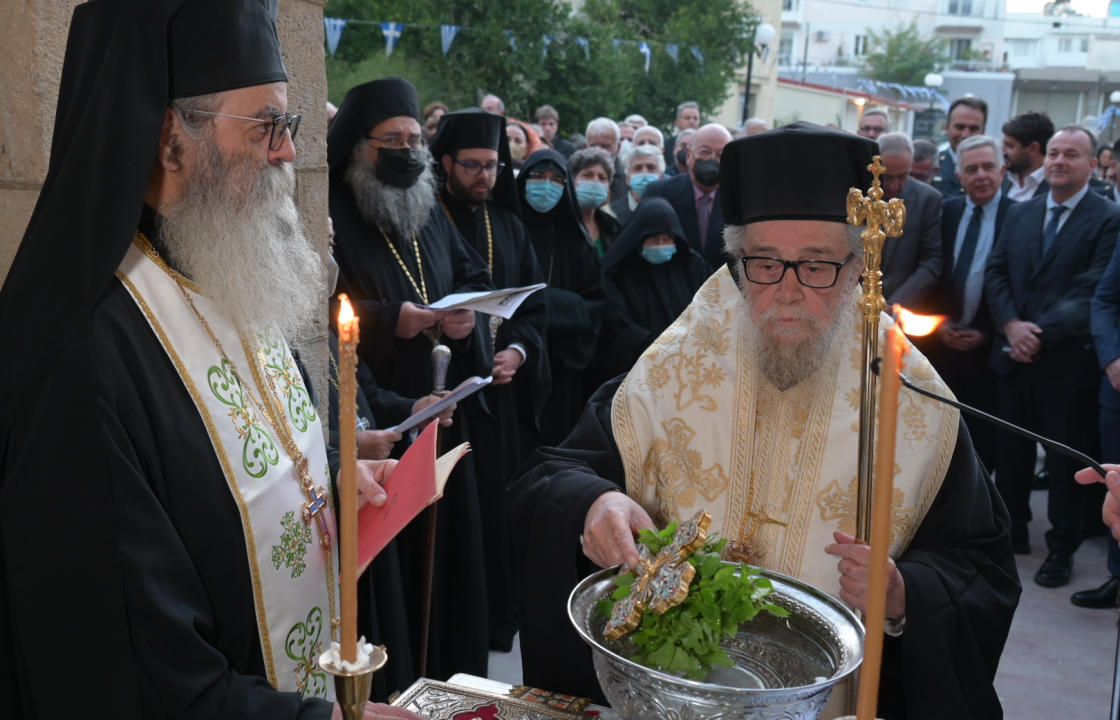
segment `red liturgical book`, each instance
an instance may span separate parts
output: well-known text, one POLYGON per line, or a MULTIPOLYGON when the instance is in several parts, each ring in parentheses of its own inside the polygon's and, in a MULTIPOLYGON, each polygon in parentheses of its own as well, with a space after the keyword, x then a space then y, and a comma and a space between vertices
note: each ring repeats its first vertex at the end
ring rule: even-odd
POLYGON ((367 568, 374 558, 402 529, 426 507, 442 497, 444 487, 454 466, 470 449, 468 443, 463 443, 437 458, 436 451, 438 422, 432 422, 420 434, 401 458, 383 486, 388 497, 384 505, 378 507, 368 503, 360 507, 358 521, 358 553, 359 575, 367 568))

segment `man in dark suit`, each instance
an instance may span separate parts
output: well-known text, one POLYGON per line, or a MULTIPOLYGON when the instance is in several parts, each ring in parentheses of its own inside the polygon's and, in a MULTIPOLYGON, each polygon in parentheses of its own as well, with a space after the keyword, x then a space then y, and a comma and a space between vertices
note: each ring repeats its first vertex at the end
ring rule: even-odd
MULTIPOLYGON (((1091 307, 1091 329, 1099 366, 1103 372, 1098 399, 1101 458, 1106 462, 1120 461, 1120 245, 1118 245, 1094 295, 1091 307)), ((1108 544, 1107 562, 1108 578, 1100 587, 1074 593, 1071 597, 1072 604, 1092 608, 1115 608, 1120 586, 1120 544, 1111 540, 1108 544)))
MULTIPOLYGON (((943 274, 924 310, 948 317, 932 335, 919 341, 920 347, 958 398, 963 402, 990 413, 996 413, 996 377, 988 363, 993 331, 990 315, 983 294, 984 274, 992 247, 1011 201, 1000 190, 1004 172, 1000 143, 988 136, 980 135, 965 139, 958 147, 958 164, 956 172, 965 190, 964 195, 944 201, 941 229, 943 274)), ((995 433, 991 425, 966 419, 978 456, 989 471, 995 466, 995 433)))
POLYGON ((888 303, 899 303, 905 306, 915 306, 924 301, 939 279, 942 269, 941 240, 942 197, 935 188, 908 177, 914 149, 911 140, 904 133, 884 133, 879 138, 880 155, 886 170, 882 177, 884 197, 888 199, 899 197, 904 201, 907 214, 903 235, 896 239, 888 239, 884 245, 881 265, 883 292, 888 303))
POLYGON ((964 192, 960 182, 955 173, 958 145, 964 138, 985 133, 988 108, 987 103, 982 99, 966 95, 951 102, 945 128, 950 147, 939 154, 939 169, 932 184, 946 197, 956 197, 964 192))
POLYGON ((718 193, 720 160, 724 146, 731 140, 731 135, 723 125, 712 123, 698 129, 689 147, 687 161, 688 171, 650 184, 645 197, 663 197, 672 205, 680 220, 686 238, 714 269, 725 263, 722 232, 724 222, 718 193))
MULTIPOLYGON (((986 271, 985 291, 997 335, 990 356, 997 383, 1000 416, 1095 455, 1098 373, 1090 329, 1090 301, 1114 249, 1120 227, 1120 208, 1090 190, 1088 181, 1096 162, 1092 135, 1079 126, 1066 126, 1049 139, 1044 167, 1050 192, 1009 208, 986 271)), ((1056 588, 1069 582, 1073 555, 1083 539, 1089 490, 1073 481, 1074 464, 1053 452, 1047 455, 1049 478, 1047 557, 1034 578, 1039 585, 1056 588)), ((1035 455, 1033 443, 1005 432, 997 436, 996 483, 1010 511, 1013 543, 1022 548, 1028 545, 1029 495, 1035 455)))

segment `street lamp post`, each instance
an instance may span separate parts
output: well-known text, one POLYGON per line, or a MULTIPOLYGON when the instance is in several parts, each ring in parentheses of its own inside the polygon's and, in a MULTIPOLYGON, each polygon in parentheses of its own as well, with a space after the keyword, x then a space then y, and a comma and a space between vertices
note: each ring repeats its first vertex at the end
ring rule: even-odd
POLYGON ((740 124, 744 126, 749 118, 751 86, 753 71, 753 61, 756 54, 760 56, 773 40, 776 34, 775 28, 768 23, 763 23, 756 26, 748 54, 748 64, 746 77, 742 116, 740 124))

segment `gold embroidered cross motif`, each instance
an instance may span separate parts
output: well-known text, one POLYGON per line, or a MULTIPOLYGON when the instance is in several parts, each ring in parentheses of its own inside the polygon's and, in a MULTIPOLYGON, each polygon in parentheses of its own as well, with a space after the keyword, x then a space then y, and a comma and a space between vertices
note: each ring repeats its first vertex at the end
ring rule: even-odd
POLYGON ((757 564, 763 559, 758 536, 759 531, 766 525, 776 525, 782 527, 788 527, 788 523, 769 516, 764 509, 760 510, 753 509, 756 483, 752 477, 746 502, 748 512, 744 514, 739 537, 728 540, 728 551, 730 556, 741 562, 747 562, 751 564, 757 564))
POLYGON ((680 604, 688 595, 689 587, 696 570, 687 559, 703 546, 707 539, 711 516, 707 511, 701 509, 691 520, 681 523, 676 532, 672 543, 663 547, 655 558, 651 558, 649 551, 644 545, 639 545, 639 567, 641 572, 635 579, 629 596, 615 604, 610 617, 604 628, 603 635, 608 640, 616 640, 637 628, 645 611, 649 609, 658 614, 663 614, 672 607, 680 604))

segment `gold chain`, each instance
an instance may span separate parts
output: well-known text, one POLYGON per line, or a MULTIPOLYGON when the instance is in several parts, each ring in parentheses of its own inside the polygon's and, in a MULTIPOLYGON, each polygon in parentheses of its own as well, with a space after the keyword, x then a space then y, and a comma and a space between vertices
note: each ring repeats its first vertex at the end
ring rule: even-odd
POLYGON ((383 229, 378 227, 387 245, 415 291, 417 293, 424 305, 428 305, 428 300, 419 245, 416 235, 413 232, 413 247, 417 264, 419 277, 419 286, 413 277, 393 243, 383 229))
MULTIPOLYGON (((140 241, 145 253, 154 260, 172 277, 182 296, 237 379, 246 396, 272 428, 291 459, 308 502, 304 509, 303 518, 304 524, 311 525, 311 519, 307 510, 323 500, 316 497, 316 489, 309 470, 309 462, 300 449, 287 425, 288 417, 280 404, 273 377, 267 371, 268 392, 266 392, 258 367, 253 360, 254 356, 244 335, 238 330, 243 349, 255 379, 261 389, 263 402, 257 400, 250 386, 243 381, 241 374, 203 314, 198 310, 186 286, 189 282, 165 263, 143 233, 137 231, 136 236, 140 241)), ((337 625, 334 618, 336 601, 333 557, 331 553, 331 537, 320 510, 315 515, 320 534, 320 544, 323 553, 330 614, 332 618, 332 634, 337 625)), ((320 486, 317 491, 325 494, 325 489, 320 486)))
MULTIPOLYGON (((488 265, 492 278, 493 274, 493 236, 490 215, 485 201, 483 207, 486 231, 487 235, 488 259, 488 265)), ((448 219, 456 229, 461 231, 451 214, 444 201, 441 194, 437 193, 437 198, 444 212, 448 219)))

